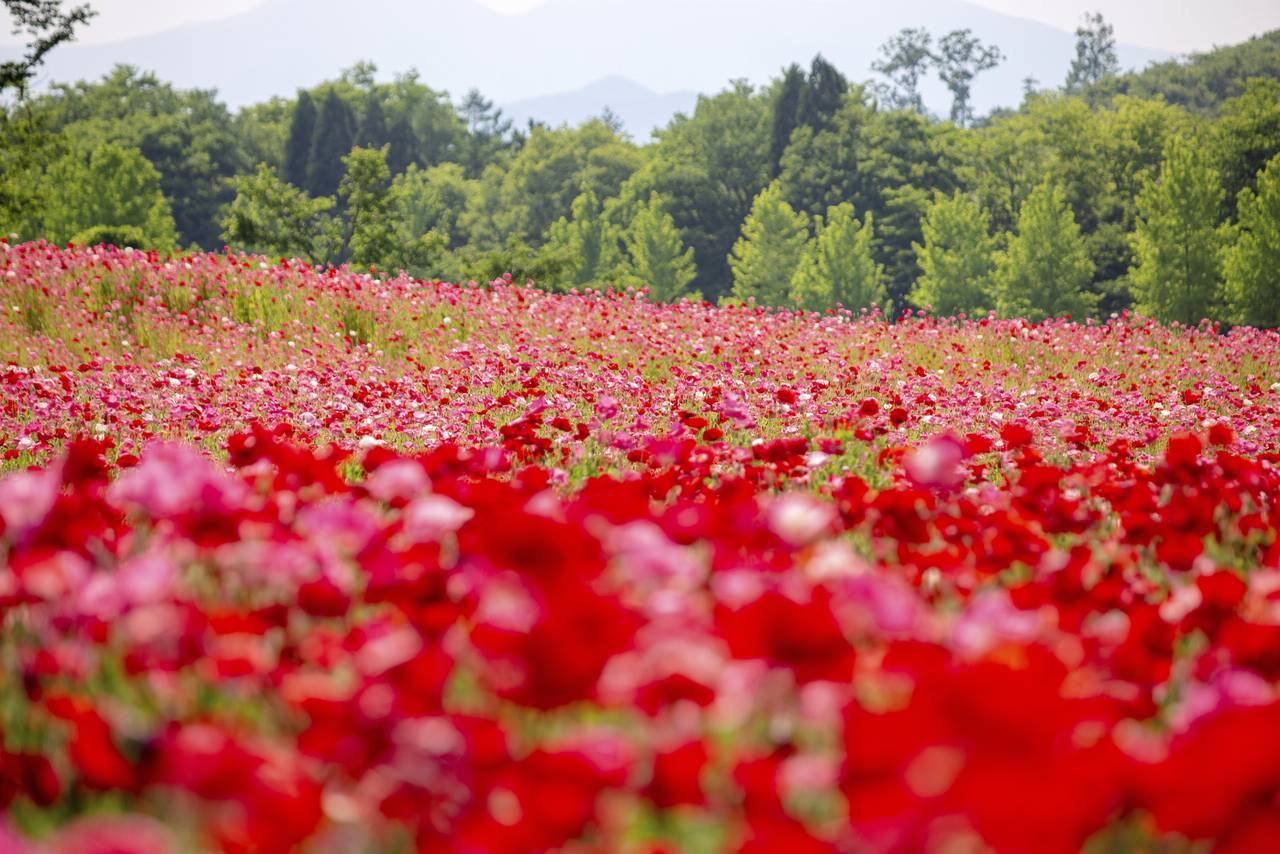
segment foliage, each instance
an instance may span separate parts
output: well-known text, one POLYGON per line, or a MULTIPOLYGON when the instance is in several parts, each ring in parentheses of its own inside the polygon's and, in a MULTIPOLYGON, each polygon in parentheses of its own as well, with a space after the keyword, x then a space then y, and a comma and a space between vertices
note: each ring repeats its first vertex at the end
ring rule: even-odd
POLYGON ((624 236, 630 274, 642 286, 648 287, 651 298, 665 302, 673 302, 685 297, 696 300, 701 296, 688 288, 697 276, 692 249, 685 246, 670 214, 666 211, 663 199, 655 194, 638 210, 624 236))
POLYGON ((174 249, 177 238, 173 217, 160 186, 160 176, 148 160, 138 151, 112 143, 103 143, 86 155, 74 150, 51 165, 47 177, 49 183, 59 188, 59 193, 49 196, 43 211, 40 231, 58 242, 69 242, 74 236, 94 227, 131 227, 141 233, 146 247, 166 252, 174 249))
POLYGON ((394 224, 389 215, 389 193, 390 173, 387 163, 388 145, 378 149, 354 148, 342 160, 345 171, 338 191, 347 220, 346 255, 353 265, 364 267, 372 266, 390 259, 397 245, 394 224))
POLYGON ((951 196, 937 195, 928 208, 922 224, 923 244, 913 244, 921 273, 910 295, 911 302, 918 306, 927 307, 940 316, 977 315, 994 308, 994 275, 996 267, 996 249, 986 212, 968 195, 957 192, 951 196))
POLYGON ((1221 104, 1221 117, 1215 126, 1216 132, 1215 148, 1218 153, 1218 168, 1222 176, 1227 200, 1227 216, 1236 217, 1236 201, 1244 189, 1253 188, 1259 175, 1268 162, 1280 151, 1280 79, 1250 79, 1242 94, 1221 104))
POLYGON ((171 205, 180 240, 207 248, 217 245, 219 211, 232 197, 231 179, 249 168, 233 117, 211 90, 179 90, 133 67, 121 65, 98 81, 55 85, 50 93, 35 100, 32 107, 48 117, 50 129, 59 130, 83 152, 107 142, 140 151, 159 173, 162 191, 171 205))
POLYGON ((299 257, 313 264, 324 264, 336 261, 341 250, 342 232, 340 223, 332 213, 337 203, 332 197, 311 198, 302 190, 283 181, 263 163, 253 175, 245 176, 236 181, 236 194, 223 219, 223 238, 227 244, 273 257, 299 257))
POLYGON ((577 197, 572 205, 570 218, 562 218, 551 226, 548 245, 565 251, 575 261, 564 285, 586 286, 603 284, 614 280, 621 264, 621 233, 604 217, 601 205, 595 193, 588 190, 577 197))
POLYGON ((971 124, 973 113, 970 104, 972 81, 981 72, 993 69, 1005 59, 999 48, 993 45, 984 45, 967 29, 950 31, 938 43, 935 61, 939 78, 952 94, 953 99, 950 114, 951 121, 960 126, 971 124))
POLYGON ((783 305, 788 299, 792 280, 803 259, 808 238, 808 218, 804 213, 796 212, 784 199, 776 181, 761 191, 752 204, 751 210, 743 224, 741 235, 733 247, 729 262, 733 275, 732 298, 745 301, 751 298, 764 305, 783 305))
POLYGON ((1224 260, 1225 290, 1230 316, 1233 322, 1268 328, 1280 327, 1280 196, 1280 155, 1276 155, 1259 173, 1255 189, 1247 188, 1241 192, 1238 204, 1238 227, 1234 243, 1227 249, 1224 260))
POLYGON ((315 136, 317 114, 313 99, 308 91, 301 89, 294 104, 291 116, 283 170, 284 180, 300 189, 308 187, 309 164, 315 136))
POLYGON ((337 193, 344 173, 343 159, 351 150, 355 141, 356 125, 356 114, 351 105, 339 95, 335 87, 330 87, 326 92, 318 110, 311 148, 308 154, 305 189, 310 195, 318 197, 332 196, 337 193))
POLYGON ((872 214, 867 214, 859 224, 852 204, 844 203, 828 209, 826 216, 817 218, 814 239, 808 243, 791 282, 791 299, 808 309, 819 311, 840 307, 850 309, 885 308, 886 293, 883 283, 883 269, 875 260, 873 253, 874 231, 872 214))
POLYGON ((87 3, 64 10, 62 0, 4 0, 3 7, 11 22, 13 35, 26 37, 27 41, 22 58, 0 62, 0 95, 9 90, 15 90, 19 100, 25 97, 28 83, 49 52, 58 46, 73 39, 77 28, 86 24, 96 14, 87 3))
POLYGON ((1252 37, 1240 44, 1217 47, 1209 51, 1194 53, 1189 56, 1151 64, 1144 69, 1103 79, 1087 91, 1092 102, 1124 94, 1146 100, 1160 99, 1193 112, 1206 115, 1217 115, 1225 101, 1241 96, 1254 78, 1275 78, 1280 68, 1280 29, 1252 37))
POLYGON ((920 80, 936 59, 932 49, 933 37, 925 28, 905 28, 880 47, 880 58, 871 64, 872 70, 888 78, 888 84, 881 86, 878 90, 888 108, 895 110, 910 110, 923 114, 925 109, 919 87, 920 80))
POLYGON ((1177 135, 1167 143, 1159 181, 1149 181, 1137 199, 1138 221, 1133 237, 1135 265, 1130 274, 1138 309, 1159 319, 1190 324, 1215 315, 1220 282, 1222 233, 1218 226, 1224 196, 1220 179, 1201 140, 1177 135))
POLYGON ((997 308, 1004 316, 1025 318, 1033 322, 1064 315, 1083 318, 1092 313, 1096 304, 1096 296, 1086 290, 1093 273, 1093 268, 1072 209, 1060 187, 1046 181, 1034 190, 1021 206, 1017 234, 1010 239, 1008 249, 999 256, 997 275, 997 308))
POLYGON ((1086 13, 1082 25, 1076 28, 1076 55, 1067 74, 1064 89, 1069 93, 1078 93, 1095 84, 1118 73, 1119 65, 1113 26, 1106 22, 1100 13, 1086 13))

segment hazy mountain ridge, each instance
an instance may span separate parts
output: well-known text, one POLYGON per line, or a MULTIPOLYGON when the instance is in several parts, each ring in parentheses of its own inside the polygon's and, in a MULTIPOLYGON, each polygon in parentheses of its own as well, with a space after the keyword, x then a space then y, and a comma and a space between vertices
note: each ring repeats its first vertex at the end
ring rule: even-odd
MULTIPOLYGON (((222 21, 189 25, 169 32, 105 45, 70 45, 54 53, 41 73, 41 81, 97 78, 121 61, 147 69, 182 87, 214 88, 233 107, 292 92, 330 77, 362 58, 376 62, 384 76, 416 66, 427 84, 459 95, 474 86, 509 109, 511 115, 572 122, 599 112, 598 94, 623 77, 646 90, 625 104, 606 102, 641 140, 647 136, 646 122, 663 123, 693 91, 714 92, 736 77, 762 84, 790 62, 804 62, 820 51, 853 80, 867 80, 879 44, 903 26, 925 26, 938 35, 963 26, 1003 49, 1006 63, 976 80, 973 100, 978 111, 1019 102, 1024 78, 1033 77, 1046 86, 1060 83, 1073 56, 1074 36, 1046 25, 1001 14, 957 0, 907 0, 871 8, 846 0, 795 0, 783 6, 774 0, 656 0, 642 5, 622 0, 553 0, 524 15, 504 16, 470 0, 433 0, 408 7, 400 0, 366 0, 352 18, 349 5, 335 0, 272 0, 222 21)), ((1169 57, 1168 53, 1120 45, 1121 64, 1130 69, 1169 57)), ((944 112, 949 99, 940 85, 931 79, 924 91, 932 109, 944 112)))

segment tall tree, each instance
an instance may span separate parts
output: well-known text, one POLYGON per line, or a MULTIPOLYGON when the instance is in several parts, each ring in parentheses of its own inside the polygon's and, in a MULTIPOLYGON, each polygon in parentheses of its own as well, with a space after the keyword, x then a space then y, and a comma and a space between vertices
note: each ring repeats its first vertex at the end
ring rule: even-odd
POLYGON ((1115 75, 1120 71, 1113 26, 1105 21, 1101 13, 1085 13, 1083 24, 1076 29, 1076 55, 1072 62, 1064 86, 1067 93, 1078 93, 1106 78, 1115 75))
POLYGON ((355 141, 356 146, 367 148, 378 148, 389 142, 389 134, 382 102, 382 98, 379 92, 375 91, 366 96, 355 141))
POLYGON ((506 148, 512 133, 513 121, 503 116, 501 108, 495 108, 493 101, 484 97, 478 89, 470 89, 456 110, 468 133, 463 159, 469 177, 478 177, 498 153, 506 148))
POLYGON ((923 243, 913 244, 921 274, 910 294, 911 302, 918 306, 927 306, 940 316, 983 313, 994 307, 993 278, 996 267, 996 250, 987 215, 972 197, 957 191, 951 196, 938 195, 930 205, 922 223, 923 243))
POLYGON ((925 110, 919 88, 920 80, 935 59, 932 49, 932 35, 923 28, 904 28, 879 48, 881 57, 872 63, 871 69, 888 78, 889 83, 879 89, 890 109, 908 109, 924 114, 925 110))
POLYGON ((388 165, 393 175, 403 174, 410 166, 416 163, 416 154, 417 142, 410 118, 407 114, 402 112, 391 125, 387 135, 387 142, 389 146, 388 165))
POLYGON ((288 139, 286 145, 284 172, 285 180, 296 187, 302 188, 308 186, 308 168, 315 135, 317 116, 313 99, 307 90, 300 90, 292 114, 288 139))
POLYGON ((1221 182, 1201 141, 1177 135, 1167 143, 1159 180, 1149 181, 1137 199, 1138 221, 1132 238, 1135 262, 1129 273, 1138 309, 1161 320, 1192 324, 1213 315, 1220 281, 1222 232, 1218 227, 1223 198, 1221 182))
POLYGON ((784 71, 777 96, 773 105, 771 133, 769 155, 771 177, 776 177, 780 168, 781 159, 799 122, 799 112, 801 99, 806 85, 804 72, 799 65, 793 63, 784 71))
POLYGON ((1071 208, 1059 187, 1046 180, 1030 194, 1021 207, 1017 234, 1010 239, 1007 251, 1000 256, 997 277, 997 308, 1003 316, 1038 321, 1068 313, 1079 320, 1090 314, 1096 306, 1096 295, 1086 290, 1093 273, 1093 266, 1071 208))
POLYGON ((348 220, 346 242, 351 262, 357 266, 386 265, 395 247, 394 225, 388 214, 388 191, 391 176, 387 164, 387 146, 376 149, 356 147, 342 159, 344 170, 339 189, 348 220))
POLYGON ((309 155, 306 188, 312 196, 331 196, 336 193, 344 173, 342 158, 348 154, 353 146, 356 131, 354 110, 332 85, 326 93, 319 112, 312 147, 309 155))
POLYGON ((1256 189, 1244 188, 1237 203, 1238 223, 1236 239, 1227 251, 1224 259, 1225 291, 1232 320, 1237 323, 1270 328, 1280 327, 1280 192, 1280 155, 1275 155, 1258 175, 1256 189))
POLYGON ((819 54, 814 57, 798 103, 797 112, 797 124, 813 128, 816 133, 829 127, 833 118, 843 105, 845 96, 849 89, 849 80, 833 65, 819 54))
POLYGON ((867 214, 863 223, 858 222, 852 204, 845 203, 829 208, 825 217, 818 218, 815 238, 807 246, 791 283, 792 298, 806 308, 819 311, 838 307, 856 309, 875 306, 884 308, 886 293, 883 282, 883 268, 875 260, 873 253, 874 230, 872 214, 867 214))
POLYGON ((3 0, 3 6, 11 21, 13 35, 26 37, 26 46, 21 58, 0 63, 0 94, 11 89, 16 90, 20 99, 25 97, 28 83, 49 52, 59 45, 73 39, 77 28, 87 23, 96 14, 87 3, 64 10, 62 0, 3 0))
POLYGON ((743 300, 753 297, 763 305, 784 305, 788 300, 791 281, 802 259, 808 237, 808 216, 794 211, 784 198, 776 181, 758 194, 742 227, 741 236, 734 245, 728 262, 733 275, 732 297, 743 300))
POLYGON ((1004 57, 999 48, 993 45, 984 45, 967 28, 950 32, 939 41, 936 61, 939 77, 952 94, 950 117, 953 122, 962 127, 969 124, 973 116, 970 104, 972 81, 977 74, 995 68, 1003 61, 1004 57))
POLYGON ((651 298, 665 302, 673 302, 683 297, 698 298, 698 293, 688 289, 696 276, 693 250, 685 246, 670 214, 665 211, 661 197, 655 194, 638 210, 624 238, 632 273, 641 283, 649 288, 651 298))

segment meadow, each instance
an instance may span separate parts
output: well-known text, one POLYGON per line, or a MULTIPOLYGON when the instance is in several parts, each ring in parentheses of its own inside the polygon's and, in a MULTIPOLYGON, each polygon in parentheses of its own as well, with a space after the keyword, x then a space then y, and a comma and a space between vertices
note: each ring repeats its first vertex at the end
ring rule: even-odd
POLYGON ((652 302, 642 290, 547 293, 506 279, 452 284, 233 253, 183 254, 0 243, 0 850, 43 852, 616 851, 1261 851, 1280 831, 1280 508, 1280 333, 1243 327, 1165 325, 1124 311, 1106 320, 962 318, 652 302))

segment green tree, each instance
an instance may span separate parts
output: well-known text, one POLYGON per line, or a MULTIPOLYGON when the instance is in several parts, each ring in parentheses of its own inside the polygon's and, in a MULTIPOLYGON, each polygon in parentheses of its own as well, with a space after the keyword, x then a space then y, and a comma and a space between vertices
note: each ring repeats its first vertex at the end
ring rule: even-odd
POLYGON ((285 156, 284 173, 285 179, 295 187, 302 188, 309 186, 308 180, 310 157, 314 142, 317 115, 313 99, 308 91, 302 90, 298 95, 292 114, 285 156))
POLYGON ((1257 78, 1248 81, 1242 94, 1222 104, 1222 115, 1215 128, 1215 146, 1218 156, 1218 167, 1224 182, 1228 217, 1236 217, 1236 202, 1242 189, 1252 188, 1265 165, 1280 149, 1280 80, 1257 78))
POLYGON ((356 130, 354 110, 334 87, 330 87, 324 97, 319 111, 311 150, 309 154, 306 187, 307 191, 314 197, 331 196, 337 192, 343 175, 343 159, 353 147, 356 130))
POLYGON ((965 126, 971 122, 973 115, 970 105, 972 82, 977 74, 997 67, 1005 59, 999 48, 993 45, 984 45, 967 28, 950 32, 940 40, 935 61, 940 79, 952 94, 951 120, 959 126, 965 126))
POLYGON ((394 120, 389 129, 387 136, 387 142, 389 146, 388 165, 394 175, 400 175, 416 164, 416 155, 417 142, 409 116, 403 113, 394 120))
POLYGON ((69 141, 86 151, 105 141, 140 151, 159 173, 163 193, 169 201, 181 241, 211 248, 218 244, 217 216, 233 195, 231 179, 250 168, 234 118, 211 90, 180 90, 132 67, 121 65, 98 81, 55 85, 32 106, 48 120, 51 130, 60 130, 69 141))
POLYGON ((1106 78, 1116 75, 1119 70, 1114 29, 1099 13, 1085 13, 1083 24, 1076 29, 1076 55, 1069 70, 1064 87, 1068 93, 1078 93, 1106 78))
POLYGON ((175 246, 177 235, 170 207, 161 190, 159 173, 138 150, 104 142, 87 155, 77 152, 69 153, 51 166, 46 177, 51 189, 43 216, 42 231, 53 242, 66 242, 82 232, 98 226, 138 228, 148 247, 170 252, 175 246))
POLYGON ((466 179, 463 165, 455 163, 444 163, 424 170, 411 163, 408 169, 393 180, 388 195, 389 215, 402 237, 411 240, 430 231, 445 236, 447 246, 458 249, 466 240, 466 233, 459 223, 472 191, 472 183, 466 179))
POLYGON ((634 145, 620 137, 599 119, 593 119, 576 128, 562 127, 554 130, 537 127, 506 169, 494 164, 482 174, 463 221, 472 241, 479 243, 482 250, 502 246, 513 236, 536 248, 548 239, 553 222, 572 216, 573 201, 588 190, 600 198, 616 197, 621 186, 641 164, 644 157, 634 145))
POLYGON ((753 297, 761 304, 778 306, 787 303, 792 279, 803 257, 808 237, 808 216, 795 211, 783 198, 777 182, 763 189, 753 202, 750 212, 742 226, 741 236, 734 245, 728 262, 733 275, 732 297, 743 301, 753 297))
POLYGON ((1017 234, 1010 239, 1008 250, 999 256, 997 276, 997 309, 1005 317, 1021 317, 1036 322, 1052 317, 1067 314, 1080 319, 1090 314, 1096 306, 1096 295, 1086 290, 1093 273, 1093 267, 1071 208, 1059 187, 1046 181, 1030 194, 1021 207, 1017 234))
POLYGON ((10 19, 14 35, 24 35, 27 40, 25 50, 19 59, 0 62, 0 94, 11 89, 17 90, 19 100, 25 97, 28 83, 49 52, 59 45, 73 39, 77 28, 87 23, 96 13, 85 3, 64 11, 62 0, 4 0, 4 9, 10 19))
POLYGON ((1255 189, 1246 188, 1242 191, 1238 203, 1238 226, 1235 241, 1226 252, 1224 261, 1225 291, 1232 322, 1260 327, 1274 328, 1280 326, 1280 155, 1275 155, 1259 173, 1255 189))
POLYGON ((222 238, 228 245, 250 252, 276 257, 299 257, 313 264, 331 264, 338 258, 342 240, 341 224, 332 213, 336 203, 332 197, 311 198, 302 190, 280 179, 262 163, 254 174, 243 176, 235 181, 236 195, 222 218, 222 238))
POLYGON ((351 263, 358 266, 386 265, 396 244, 394 228, 388 213, 388 194, 390 174, 387 164, 388 146, 376 149, 356 147, 343 159, 344 173, 339 189, 347 218, 347 249, 351 263))
POLYGON ((1192 324, 1213 315, 1219 290, 1222 233, 1218 226, 1223 198, 1221 182, 1201 141, 1177 135, 1168 141, 1159 180, 1149 181, 1137 199, 1138 223, 1132 238, 1135 264, 1129 273, 1138 309, 1161 320, 1192 324))
POLYGON ((552 225, 550 245, 567 249, 573 262, 569 275, 569 283, 580 286, 602 283, 610 280, 616 275, 621 261, 620 244, 621 234, 604 218, 602 207, 595 193, 588 191, 578 196, 572 204, 571 217, 562 218, 552 225))
POLYGON ((819 54, 814 57, 797 106, 796 120, 798 124, 820 131, 828 127, 833 117, 842 107, 845 96, 849 89, 849 81, 838 69, 819 54))
POLYGON ((884 307, 886 293, 883 283, 883 269, 873 257, 874 227, 871 213, 860 224, 850 203, 844 203, 828 209, 826 216, 817 218, 815 238, 809 242, 791 282, 792 299, 808 309, 820 311, 839 306, 854 309, 876 306, 884 307))
POLYGON ((910 294, 911 302, 918 306, 929 306, 939 316, 953 316, 963 313, 974 315, 994 308, 993 279, 996 267, 996 250, 987 215, 971 196, 957 192, 950 196, 937 195, 929 207, 922 224, 923 244, 913 244, 921 274, 910 294))
POLYGON ((389 142, 389 134, 382 102, 382 94, 375 91, 366 96, 358 130, 355 139, 356 145, 363 148, 378 148, 389 142))
POLYGON ((696 277, 693 249, 685 246, 670 214, 666 212, 662 198, 653 194, 646 205, 639 209, 624 237, 631 271, 641 284, 647 286, 653 299, 671 303, 683 297, 699 298, 698 292, 688 289, 696 277))
POLYGON ((234 117, 234 132, 244 150, 243 163, 250 164, 266 163, 279 172, 284 172, 295 101, 275 95, 266 101, 241 108, 234 117))
POLYGON ((485 98, 478 89, 470 89, 456 110, 467 132, 461 161, 466 168, 469 177, 479 177, 487 166, 494 162, 504 152, 510 149, 512 140, 512 121, 503 116, 501 108, 496 108, 491 100, 485 98))
POLYGON ((768 180, 772 114, 772 99, 768 92, 759 92, 744 81, 735 81, 730 88, 712 96, 699 97, 693 116, 679 115, 663 130, 622 192, 629 204, 641 204, 652 194, 661 195, 686 244, 694 250, 698 277, 692 286, 709 300, 717 300, 729 290, 733 278, 727 259, 754 199, 768 180))
POLYGON ((929 66, 935 62, 931 34, 923 28, 904 28, 880 47, 880 58, 871 64, 872 70, 888 78, 888 83, 877 88, 887 107, 894 110, 911 110, 922 114, 926 111, 919 89, 920 81, 929 66))
POLYGON ((791 139, 793 132, 799 125, 798 117, 801 98, 805 89, 805 75, 801 67, 794 63, 786 68, 780 81, 778 93, 773 104, 769 157, 771 176, 776 177, 780 168, 781 159, 791 139))

